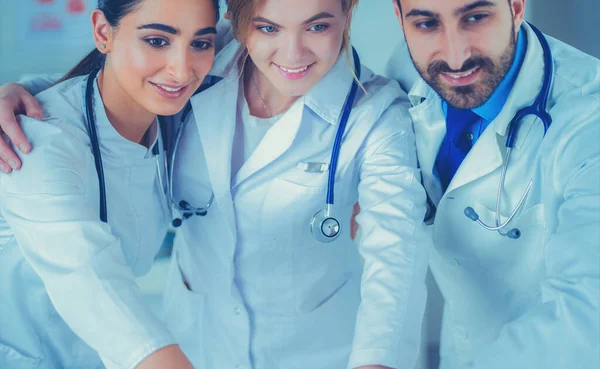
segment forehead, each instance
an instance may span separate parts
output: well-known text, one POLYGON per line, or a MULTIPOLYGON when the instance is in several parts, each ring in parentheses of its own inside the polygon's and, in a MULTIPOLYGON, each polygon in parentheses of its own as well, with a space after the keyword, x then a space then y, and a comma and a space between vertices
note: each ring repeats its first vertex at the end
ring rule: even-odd
POLYGON ((216 22, 216 10, 214 9, 213 0, 141 0, 138 4, 134 11, 126 16, 131 18, 135 22, 151 22, 171 24, 176 25, 178 24, 193 23, 197 26, 206 26, 206 23, 212 23, 216 22))
POLYGON ((416 10, 419 11, 424 11, 443 16, 449 16, 458 15, 462 9, 463 10, 471 8, 490 7, 498 7, 499 3, 507 3, 507 0, 400 0, 403 12, 405 16, 416 10))
POLYGON ((342 0, 263 0, 257 7, 253 15, 254 17, 258 16, 263 17, 281 24, 299 24, 319 13, 326 12, 336 16, 343 16, 342 0))

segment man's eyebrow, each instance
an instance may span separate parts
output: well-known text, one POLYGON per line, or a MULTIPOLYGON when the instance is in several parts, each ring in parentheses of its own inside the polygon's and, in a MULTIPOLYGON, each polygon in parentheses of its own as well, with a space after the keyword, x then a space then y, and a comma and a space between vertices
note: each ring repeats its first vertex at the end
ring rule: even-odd
POLYGON ((314 15, 302 23, 305 25, 306 25, 313 22, 317 20, 323 19, 336 18, 331 13, 325 12, 321 12, 321 13, 314 15))
POLYGON ((472 10, 477 8, 484 7, 495 7, 496 5, 494 2, 485 0, 480 0, 457 9, 454 13, 457 17, 472 10))
POLYGON ((281 28, 282 28, 281 25, 278 24, 274 22, 263 17, 256 17, 251 19, 253 20, 251 21, 256 22, 260 22, 267 23, 276 27, 281 28))
POLYGON ((419 17, 417 16, 429 17, 437 19, 439 19, 439 14, 435 13, 431 11, 419 9, 412 9, 411 11, 407 13, 405 17, 407 18, 412 17, 419 17))

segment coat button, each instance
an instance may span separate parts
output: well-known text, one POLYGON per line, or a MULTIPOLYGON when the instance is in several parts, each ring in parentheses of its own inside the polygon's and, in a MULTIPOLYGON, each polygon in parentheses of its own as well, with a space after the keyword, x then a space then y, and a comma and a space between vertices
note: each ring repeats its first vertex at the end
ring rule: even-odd
POLYGON ((234 309, 235 316, 236 315, 240 315, 241 313, 242 312, 240 307, 238 306, 237 305, 234 309))

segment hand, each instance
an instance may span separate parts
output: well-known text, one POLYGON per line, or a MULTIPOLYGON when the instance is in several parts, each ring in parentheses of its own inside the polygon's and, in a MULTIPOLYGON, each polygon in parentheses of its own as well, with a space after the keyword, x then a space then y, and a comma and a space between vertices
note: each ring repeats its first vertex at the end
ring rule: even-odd
POLYGON ((182 351, 177 345, 170 345, 160 349, 153 353, 141 362, 135 369, 194 369, 194 368, 182 351))
MULTIPOLYGON (((15 114, 25 114, 30 117, 40 120, 42 119, 42 114, 41 109, 37 101, 23 86, 13 83, 0 86, 0 133, 5 133, 8 137, 22 153, 28 153, 31 149, 31 145, 27 141, 15 118, 15 114)), ((21 166, 21 162, 16 154, 3 139, 0 139, 0 171, 8 174, 14 169, 19 169, 21 166)))
POLYGON ((358 223, 357 223, 355 218, 360 212, 360 205, 356 202, 353 209, 353 213, 351 219, 351 227, 350 225, 351 238, 354 240, 358 231, 359 227, 358 223))

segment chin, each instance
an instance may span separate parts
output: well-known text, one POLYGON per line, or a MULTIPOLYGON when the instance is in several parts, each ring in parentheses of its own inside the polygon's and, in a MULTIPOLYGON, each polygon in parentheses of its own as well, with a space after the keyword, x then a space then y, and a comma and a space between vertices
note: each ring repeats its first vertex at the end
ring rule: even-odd
POLYGON ((154 102, 150 105, 148 110, 157 115, 165 116, 169 116, 174 115, 181 111, 185 107, 187 100, 180 102, 176 103, 172 101, 158 101, 154 102))

